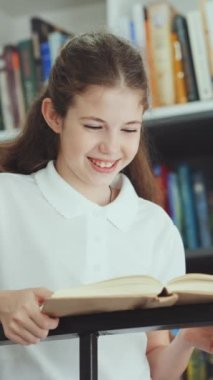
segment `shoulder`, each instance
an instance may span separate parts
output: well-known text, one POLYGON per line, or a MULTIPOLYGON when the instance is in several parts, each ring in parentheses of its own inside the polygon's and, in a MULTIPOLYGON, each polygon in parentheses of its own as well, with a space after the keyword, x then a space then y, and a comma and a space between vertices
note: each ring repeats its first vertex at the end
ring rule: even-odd
POLYGON ((164 222, 169 224, 173 224, 172 220, 163 208, 157 204, 151 201, 143 199, 144 198, 138 197, 138 214, 140 215, 144 214, 143 215, 152 219, 156 218, 155 219, 156 222, 164 222))
POLYGON ((0 173, 0 185, 3 186, 10 185, 8 184, 20 185, 32 182, 33 180, 31 175, 18 174, 6 172, 4 173, 0 173))
POLYGON ((18 193, 23 193, 21 194, 28 192, 29 195, 29 190, 33 190, 32 189, 35 185, 32 175, 17 174, 11 173, 0 173, 0 190, 1 198, 4 197, 2 196, 7 197, 11 194, 18 193))

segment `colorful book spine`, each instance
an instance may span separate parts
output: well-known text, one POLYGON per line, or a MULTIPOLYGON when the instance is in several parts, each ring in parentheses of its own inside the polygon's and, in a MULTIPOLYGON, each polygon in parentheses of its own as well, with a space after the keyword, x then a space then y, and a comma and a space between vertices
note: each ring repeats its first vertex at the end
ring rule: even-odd
POLYGON ((186 19, 183 15, 175 14, 173 20, 173 30, 177 35, 179 42, 180 42, 184 74, 186 86, 187 99, 190 103, 190 101, 195 101, 199 99, 197 84, 192 56, 191 48, 190 44, 187 24, 186 19))
POLYGON ((199 247, 198 234, 196 215, 195 207, 194 196, 192 188, 191 175, 191 170, 187 164, 182 164, 178 166, 177 170, 180 186, 180 190, 182 205, 184 212, 184 228, 186 240, 186 248, 191 249, 196 249, 199 247))
POLYGON ((212 99, 213 95, 210 70, 207 50, 205 38, 204 34, 203 23, 201 13, 199 10, 194 10, 187 13, 187 19, 189 34, 190 42, 192 51, 192 55, 195 69, 196 79, 197 79, 198 91, 200 100, 207 100, 212 99))
POLYGON ((175 93, 175 102, 178 104, 184 104, 186 103, 188 99, 187 100, 186 86, 185 77, 183 65, 183 59, 182 54, 181 47, 177 34, 178 33, 172 32, 171 35, 173 50, 174 69, 174 73, 175 93))
POLYGON ((174 223, 177 227, 183 237, 183 241, 184 240, 183 219, 183 212, 182 208, 180 190, 178 180, 178 174, 173 171, 169 171, 167 177, 167 184, 168 192, 167 190, 168 198, 168 206, 169 214, 171 217, 174 223))
POLYGON ((197 171, 192 174, 192 183, 194 195, 195 203, 196 214, 198 223, 199 235, 201 247, 206 248, 207 248, 211 247, 212 243, 210 227, 208 204, 205 185, 203 176, 201 172, 197 171))
POLYGON ((30 106, 35 99, 36 96, 38 91, 38 86, 37 82, 36 69, 33 52, 33 44, 31 39, 21 40, 17 45, 20 59, 20 66, 22 82, 23 91, 26 109, 29 109, 30 106))
POLYGON ((156 76, 159 101, 161 106, 166 106, 175 104, 175 96, 174 73, 173 56, 171 36, 171 26, 173 14, 172 8, 170 7, 168 3, 152 3, 147 5, 148 18, 150 23, 150 37, 151 41, 150 45, 152 50, 152 55, 156 76))
POLYGON ((11 104, 10 97, 7 80, 7 76, 6 65, 4 57, 4 52, 2 47, 0 50, 0 89, 1 97, 2 113, 4 128, 6 130, 12 130, 14 127, 14 121, 11 104))

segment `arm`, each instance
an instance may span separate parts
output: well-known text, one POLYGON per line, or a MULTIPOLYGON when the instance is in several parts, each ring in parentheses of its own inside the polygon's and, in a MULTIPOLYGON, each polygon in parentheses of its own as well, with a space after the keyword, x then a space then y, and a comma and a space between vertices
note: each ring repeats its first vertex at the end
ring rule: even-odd
POLYGON ((152 380, 163 380, 167 379, 172 380, 178 380, 185 370, 187 366, 189 360, 193 351, 193 346, 184 339, 181 332, 170 342, 169 334, 168 331, 156 331, 146 334, 148 335, 147 356, 150 366, 152 380))
POLYGON ((211 353, 213 353, 213 327, 197 327, 195 328, 188 328, 181 330, 179 334, 170 343, 169 334, 167 331, 157 331, 148 333, 147 357, 150 365, 151 373, 153 380, 163 380, 167 379, 172 380, 178 380, 183 373, 187 366, 192 353, 195 347, 204 351, 211 353))
POLYGON ((6 337, 16 343, 23 344, 34 344, 47 337, 49 330, 57 327, 58 323, 58 318, 51 318, 40 311, 40 305, 43 303, 44 299, 50 296, 53 293, 47 289, 39 288, 29 289, 10 291, 0 291, 0 321, 2 324, 4 331, 6 337))

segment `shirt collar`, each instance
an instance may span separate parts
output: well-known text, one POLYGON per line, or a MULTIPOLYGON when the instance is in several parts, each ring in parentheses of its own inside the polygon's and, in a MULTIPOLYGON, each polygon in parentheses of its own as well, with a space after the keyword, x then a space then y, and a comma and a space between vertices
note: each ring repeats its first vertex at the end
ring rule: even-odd
POLYGON ((77 191, 60 176, 56 170, 53 161, 50 161, 46 167, 33 174, 36 182, 42 194, 55 210, 65 217, 70 219, 87 213, 94 212, 104 216, 114 225, 119 229, 126 230, 134 222, 138 209, 138 197, 129 179, 124 174, 119 174, 113 183, 113 187, 118 187, 120 191, 116 199, 108 205, 104 206, 100 206, 89 200, 77 191))

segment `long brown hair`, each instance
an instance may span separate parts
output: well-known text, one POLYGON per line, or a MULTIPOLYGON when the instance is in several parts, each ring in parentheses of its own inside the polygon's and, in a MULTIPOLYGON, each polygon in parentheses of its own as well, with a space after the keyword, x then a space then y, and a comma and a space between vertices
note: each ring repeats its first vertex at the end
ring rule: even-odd
MULTIPOLYGON (((6 171, 16 173, 29 174, 45 167, 49 160, 56 160, 59 147, 59 136, 48 127, 41 111, 41 106, 44 98, 50 97, 56 111, 61 117, 65 117, 69 108, 73 103, 76 94, 82 93, 91 85, 103 85, 109 87, 122 84, 133 89, 140 89, 143 97, 144 110, 148 105, 148 90, 147 79, 140 53, 126 41, 110 33, 97 33, 87 33, 74 37, 68 41, 63 48, 52 69, 49 80, 45 88, 32 105, 28 113, 24 127, 22 132, 15 141, 7 143, 1 145, 0 153, 1 171, 6 171)), ((147 149, 145 142, 144 132, 142 130, 140 147, 137 154, 132 162, 124 169, 124 173, 130 178, 138 194, 143 197, 150 200, 155 200, 155 184, 149 162, 147 149)))

